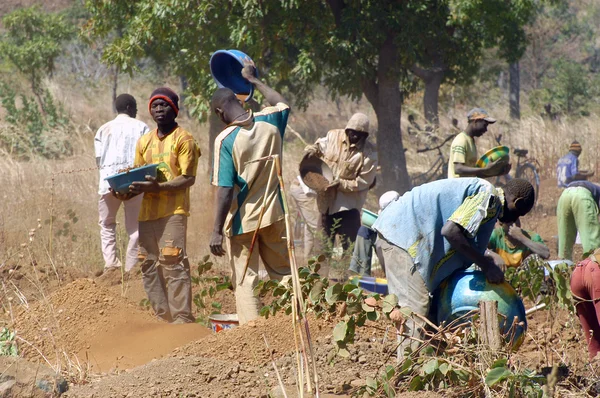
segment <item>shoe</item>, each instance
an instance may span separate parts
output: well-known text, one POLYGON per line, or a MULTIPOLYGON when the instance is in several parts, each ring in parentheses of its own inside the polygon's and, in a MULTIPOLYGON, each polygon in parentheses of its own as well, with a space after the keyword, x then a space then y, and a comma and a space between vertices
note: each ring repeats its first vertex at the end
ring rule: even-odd
POLYGON ((104 269, 102 273, 98 278, 98 282, 99 281, 109 286, 120 284, 122 279, 121 267, 110 267, 104 269))

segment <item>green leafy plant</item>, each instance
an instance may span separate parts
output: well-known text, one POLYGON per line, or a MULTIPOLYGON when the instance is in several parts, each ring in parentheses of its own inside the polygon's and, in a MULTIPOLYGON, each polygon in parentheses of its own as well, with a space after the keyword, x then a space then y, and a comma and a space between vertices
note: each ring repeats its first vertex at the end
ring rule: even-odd
POLYGON ((14 86, 0 81, 0 102, 6 114, 5 119, 13 128, 7 130, 0 135, 0 145, 8 152, 22 159, 28 159, 35 155, 47 158, 57 158, 72 154, 72 146, 69 139, 70 122, 62 107, 56 104, 49 91, 43 89, 39 100, 46 111, 45 118, 34 98, 22 93, 18 97, 14 86))
MULTIPOLYGON (((68 209, 66 213, 66 219, 63 223, 58 225, 59 228, 56 229, 55 234, 56 237, 65 237, 69 239, 73 242, 77 242, 77 236, 73 230, 73 226, 80 220, 76 213, 72 209, 68 209)), ((53 216, 45 220, 44 223, 47 225, 51 224, 55 224, 57 220, 57 216, 53 216)))
POLYGON ((146 298, 144 298, 140 300, 139 305, 143 310, 150 310, 151 308, 151 302, 146 298))
POLYGON ((232 288, 231 282, 229 276, 209 276, 205 275, 208 271, 212 269, 213 263, 209 260, 210 256, 206 255, 198 264, 196 270, 196 275, 192 276, 191 280, 193 284, 199 286, 199 292, 194 295, 193 301, 199 312, 196 317, 196 322, 209 327, 209 316, 215 314, 221 314, 222 304, 216 300, 216 296, 219 291, 232 288))
POLYGON ((541 398, 543 395, 542 385, 547 381, 544 376, 537 375, 534 371, 527 369, 522 370, 518 372, 512 371, 507 364, 507 358, 502 358, 495 361, 491 369, 487 374, 485 378, 486 385, 490 387, 498 387, 505 383, 508 390, 507 396, 511 398, 516 397, 541 398))
MULTIPOLYGON (((335 325, 333 332, 333 339, 336 345, 338 355, 342 357, 349 357, 348 345, 354 343, 355 329, 364 325, 367 320, 376 321, 383 315, 388 317, 395 308, 398 301, 395 295, 382 296, 376 293, 368 293, 358 286, 357 280, 342 283, 338 282, 333 283, 327 278, 320 276, 318 272, 326 258, 323 254, 317 258, 310 259, 307 267, 301 267, 298 271, 302 293, 304 297, 308 297, 306 309, 317 317, 324 317, 328 319, 335 315, 343 319, 335 325), (369 305, 364 301, 369 298, 369 305)), ((289 315, 292 311, 292 287, 273 280, 259 282, 254 291, 256 295, 263 296, 270 292, 274 299, 271 304, 263 307, 260 312, 262 316, 267 317, 281 311, 289 315)))
POLYGON ((504 275, 506 279, 522 297, 526 298, 535 304, 557 304, 569 310, 573 310, 572 303, 572 297, 569 286, 570 274, 569 266, 565 263, 561 263, 552 268, 544 261, 535 256, 530 256, 519 268, 509 268, 504 275), (545 276, 544 269, 548 272, 549 276, 545 276))
POLYGON ((16 332, 12 331, 5 327, 0 330, 0 356, 18 356, 18 349, 15 341, 16 337, 16 332))

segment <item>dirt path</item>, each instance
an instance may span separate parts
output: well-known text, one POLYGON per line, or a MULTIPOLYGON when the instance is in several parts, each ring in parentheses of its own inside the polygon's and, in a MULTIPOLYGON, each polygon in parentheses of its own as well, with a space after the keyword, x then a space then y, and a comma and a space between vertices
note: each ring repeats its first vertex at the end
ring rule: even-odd
POLYGON ((28 358, 39 357, 38 349, 51 363, 68 358, 72 360, 87 361, 92 367, 91 371, 99 373, 107 372, 114 368, 127 369, 143 364, 171 353, 176 348, 209 335, 209 330, 197 324, 181 325, 172 325, 156 319, 148 312, 133 304, 127 299, 99 285, 95 281, 88 279, 80 279, 61 288, 45 300, 37 302, 17 313, 14 327, 22 338, 37 348, 37 350, 25 344, 21 344, 22 355, 28 358))

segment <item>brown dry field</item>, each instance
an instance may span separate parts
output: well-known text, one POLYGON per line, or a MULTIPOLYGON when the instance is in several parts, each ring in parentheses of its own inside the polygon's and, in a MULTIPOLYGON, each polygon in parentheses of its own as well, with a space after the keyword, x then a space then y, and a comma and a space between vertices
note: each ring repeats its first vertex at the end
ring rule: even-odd
MULTIPOLYGON (((138 273, 123 285, 95 279, 93 274, 102 268, 97 221, 97 172, 94 166, 93 135, 98 127, 113 116, 110 105, 110 84, 103 80, 90 85, 68 81, 69 75, 57 75, 57 79, 46 83, 73 119, 75 155, 67 159, 18 162, 6 156, 0 157, 4 189, 0 203, 0 324, 16 329, 22 355, 29 360, 47 364, 73 381, 67 397, 265 397, 277 383, 262 336, 266 337, 285 384, 293 390, 295 366, 293 334, 290 317, 277 316, 215 335, 200 325, 168 325, 157 320, 139 304, 145 296, 138 273), (76 212, 77 223, 66 214, 70 210, 76 212), (65 234, 56 235, 56 230, 65 230, 65 234), (52 225, 45 222, 55 215, 52 225)), ((537 116, 527 116, 519 123, 503 123, 508 119, 508 106, 494 97, 480 103, 499 121, 477 144, 480 150, 494 146, 493 134, 503 134, 503 144, 530 149, 530 155, 537 159, 542 182, 538 208, 523 220, 523 227, 538 232, 545 239, 556 258, 556 202, 560 193, 555 184, 554 166, 574 138, 583 143, 582 168, 600 171, 594 155, 600 147, 597 129, 600 119, 596 114, 584 119, 549 122, 537 116)), ((597 360, 590 363, 577 318, 563 310, 554 308, 533 313, 524 344, 510 359, 517 368, 541 369, 562 362, 570 368, 571 376, 559 384, 558 396, 586 396, 579 380, 597 378, 597 360)), ((333 367, 326 361, 333 348, 331 334, 335 321, 311 320, 310 325, 318 360, 322 396, 347 396, 369 376, 375 376, 383 366, 396 360, 389 357, 391 343, 383 344, 382 331, 372 323, 358 330, 350 359, 338 359, 333 367)), ((208 126, 182 116, 180 123, 193 133, 203 153, 196 183, 192 190, 192 211, 188 232, 188 250, 193 264, 209 252, 208 241, 213 219, 213 188, 209 185, 208 126)), ((362 111, 375 121, 375 114, 366 102, 339 100, 334 103, 321 91, 305 112, 293 111, 289 124, 310 142, 330 129, 342 127, 353 112, 362 111)), ((436 153, 419 154, 415 151, 450 133, 450 119, 457 117, 464 128, 464 116, 472 104, 456 105, 440 114, 442 128, 435 137, 425 133, 410 136, 406 130, 408 112, 419 115, 420 99, 418 93, 405 104, 402 116, 402 136, 406 151, 409 173, 424 172, 435 159, 436 153)), ((140 102, 154 87, 165 84, 177 87, 177 80, 161 77, 151 82, 122 76, 119 90, 134 93, 140 102)), ((304 143, 288 132, 285 143, 284 175, 287 184, 294 179, 304 143)), ((0 0, 0 16, 17 7, 39 4, 51 11, 65 9, 73 0, 0 0)), ((403 398, 459 396, 455 390, 398 394, 403 398)), ((225 313, 235 312, 234 296, 227 290, 218 296, 225 313)), ((225 262, 217 259, 215 273, 227 273, 225 262)), ((152 125, 144 106, 140 105, 139 118, 152 125)), ((370 193, 367 207, 376 208, 376 196, 370 193)), ((119 245, 123 246, 126 237, 120 225, 119 245)))
MULTIPOLYGON (((284 382, 288 388, 293 389, 295 367, 293 333, 290 317, 280 316, 257 320, 248 325, 214 335, 200 325, 169 325, 155 319, 149 311, 138 305, 144 294, 139 273, 123 284, 118 280, 108 281, 92 278, 89 272, 72 273, 71 267, 59 266, 54 273, 52 267, 29 265, 3 269, 2 276, 4 291, 3 302, 10 298, 11 307, 5 306, 3 321, 16 330, 21 339, 20 348, 23 356, 32 361, 45 362, 79 382, 72 384, 65 396, 94 398, 152 396, 175 397, 264 397, 277 385, 262 335, 266 337, 284 382), (21 288, 24 297, 33 297, 24 303, 10 285, 21 288)), ((518 368, 527 368, 539 371, 556 363, 567 364, 572 375, 558 386, 571 396, 586 396, 577 381, 581 377, 595 377, 596 362, 588 363, 585 344, 577 320, 564 310, 554 308, 534 313, 528 320, 529 326, 525 342, 511 360, 518 368)), ((395 358, 389 356, 393 342, 382 343, 382 329, 373 323, 358 329, 351 359, 338 359, 332 367, 327 360, 333 348, 331 332, 336 321, 313 320, 309 323, 315 348, 322 392, 331 396, 348 396, 369 376, 375 376, 384 364, 394 364, 395 358)), ((556 216, 546 210, 556 201, 558 193, 553 180, 544 180, 542 189, 545 194, 538 209, 523 220, 524 227, 539 232, 548 242, 555 256, 556 216)), ((226 314, 236 311, 231 291, 223 291, 218 298, 226 314)), ((458 396, 451 390, 421 393, 425 397, 458 396)), ((416 397, 416 393, 405 393, 399 397, 416 397)))

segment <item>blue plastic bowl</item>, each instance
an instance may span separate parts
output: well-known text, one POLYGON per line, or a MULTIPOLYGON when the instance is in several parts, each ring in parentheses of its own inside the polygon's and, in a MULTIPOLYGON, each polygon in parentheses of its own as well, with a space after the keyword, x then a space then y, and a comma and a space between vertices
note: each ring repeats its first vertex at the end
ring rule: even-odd
MULTIPOLYGON (((230 49, 232 50, 218 50, 212 55, 209 61, 211 73, 214 79, 219 87, 225 87, 231 89, 236 95, 246 95, 245 102, 249 101, 253 97, 254 87, 251 83, 242 76, 241 72, 244 65, 243 60, 247 59, 251 61, 250 57, 244 53, 238 50, 230 49)), ((255 75, 258 76, 258 71, 255 75)))
POLYGON ((524 338, 527 327, 525 309, 522 301, 514 289, 509 283, 495 284, 488 283, 482 271, 467 270, 455 272, 443 282, 434 294, 432 305, 432 315, 439 325, 443 321, 449 322, 456 319, 470 311, 479 307, 479 301, 484 300, 489 301, 494 300, 498 302, 498 312, 507 318, 499 322, 500 330, 505 336, 509 331, 516 316, 519 322, 523 322, 523 326, 516 326, 514 337, 508 336, 507 341, 515 349, 519 347, 524 338))
POLYGON ((383 278, 379 278, 363 276, 359 277, 360 276, 355 276, 349 279, 353 283, 358 282, 358 286, 368 291, 375 293, 383 294, 388 295, 388 289, 387 280, 383 278))
POLYGON ((145 181, 145 176, 149 175, 153 177, 157 177, 157 168, 158 164, 150 164, 138 168, 132 169, 127 172, 119 173, 105 178, 111 188, 116 192, 122 194, 127 194, 129 191, 129 187, 132 182, 136 182, 145 181))

